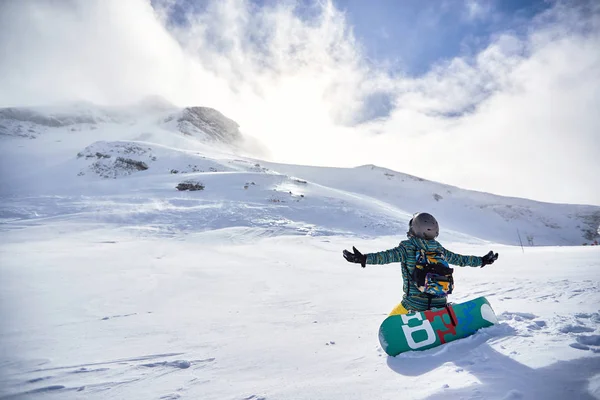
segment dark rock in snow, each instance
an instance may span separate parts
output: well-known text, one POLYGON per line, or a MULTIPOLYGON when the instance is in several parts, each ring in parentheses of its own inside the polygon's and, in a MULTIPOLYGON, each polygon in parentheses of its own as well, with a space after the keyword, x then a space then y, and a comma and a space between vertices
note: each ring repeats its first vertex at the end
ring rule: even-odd
POLYGON ((176 188, 180 191, 194 191, 203 190, 205 187, 202 183, 190 181, 186 181, 188 182, 183 182, 178 184, 176 188))
POLYGON ((135 172, 136 171, 143 171, 148 169, 148 165, 142 161, 138 161, 122 157, 118 157, 115 163, 115 167, 123 170, 135 172))

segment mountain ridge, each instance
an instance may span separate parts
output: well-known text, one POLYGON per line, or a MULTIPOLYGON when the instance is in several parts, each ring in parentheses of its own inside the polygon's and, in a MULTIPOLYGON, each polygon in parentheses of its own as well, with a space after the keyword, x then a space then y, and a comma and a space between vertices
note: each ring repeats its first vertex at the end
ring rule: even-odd
POLYGON ((0 136, 16 136, 34 139, 45 133, 51 128, 70 128, 74 131, 83 129, 96 130, 100 124, 134 124, 145 118, 154 115, 158 124, 166 124, 169 129, 174 129, 185 135, 197 138, 202 141, 210 141, 233 145, 242 141, 242 135, 236 122, 230 119, 217 110, 209 107, 195 106, 179 108, 169 104, 155 100, 149 100, 127 107, 103 107, 90 104, 77 103, 73 106, 35 107, 16 107, 0 108, 0 136), (170 122, 175 122, 174 126, 168 126, 170 122))
MULTIPOLYGON (((548 245, 579 245, 596 241, 600 236, 600 206, 556 204, 467 190, 370 164, 352 168, 302 166, 268 162, 239 153, 236 143, 244 140, 237 123, 214 109, 198 107, 180 108, 155 100, 129 109, 102 109, 84 105, 74 109, 65 108, 46 113, 35 111, 47 119, 28 119, 37 129, 35 139, 18 133, 28 128, 22 126, 0 139, 3 169, 12 172, 2 175, 0 197, 8 199, 0 214, 5 219, 33 220, 32 215, 41 215, 48 205, 44 199, 24 206, 18 204, 22 198, 55 196, 72 199, 88 195, 93 200, 82 208, 90 212, 102 203, 98 199, 114 196, 121 198, 132 192, 144 198, 141 202, 150 207, 154 201, 164 202, 165 216, 157 209, 145 216, 163 226, 169 224, 166 214, 178 222, 183 215, 191 219, 185 230, 200 230, 240 227, 276 228, 277 234, 357 234, 367 236, 405 235, 407 221, 414 212, 427 211, 436 215, 442 225, 442 238, 453 240, 466 237, 506 244, 531 246, 548 245), (199 193, 179 193, 175 187, 186 187, 192 181, 205 188, 199 193), (209 213, 216 211, 232 216, 222 221, 209 213), (186 208, 177 207, 186 198, 186 208)), ((18 116, 11 120, 16 123, 29 115, 1 108, 0 115, 18 116)), ((128 204, 121 212, 128 214, 127 223, 134 224, 139 215, 128 204)), ((67 206, 53 215, 70 212, 75 206, 67 206)), ((141 201, 130 199, 127 204, 141 201)))

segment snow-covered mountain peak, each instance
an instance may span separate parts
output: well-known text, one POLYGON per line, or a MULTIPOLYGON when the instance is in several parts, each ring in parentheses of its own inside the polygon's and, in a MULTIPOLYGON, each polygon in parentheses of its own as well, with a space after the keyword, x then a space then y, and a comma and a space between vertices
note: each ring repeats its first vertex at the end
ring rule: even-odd
POLYGON ((220 112, 212 108, 206 107, 187 107, 182 110, 178 110, 165 118, 164 122, 168 124, 175 122, 176 129, 186 135, 198 138, 204 141, 213 141, 228 144, 234 144, 238 142, 242 139, 238 124, 225 116, 220 112))
POLYGON ((127 106, 106 107, 83 102, 43 107, 22 107, 0 108, 0 136, 14 136, 34 139, 53 130, 67 129, 72 132, 93 131, 97 140, 103 140, 102 131, 120 129, 124 135, 121 139, 136 138, 140 131, 156 130, 157 129, 170 131, 175 134, 188 136, 201 142, 218 143, 233 146, 239 145, 243 140, 238 124, 215 109, 204 107, 195 107, 178 108, 161 97, 148 97, 137 103, 127 106), (127 135, 122 128, 126 128, 135 135, 127 135))

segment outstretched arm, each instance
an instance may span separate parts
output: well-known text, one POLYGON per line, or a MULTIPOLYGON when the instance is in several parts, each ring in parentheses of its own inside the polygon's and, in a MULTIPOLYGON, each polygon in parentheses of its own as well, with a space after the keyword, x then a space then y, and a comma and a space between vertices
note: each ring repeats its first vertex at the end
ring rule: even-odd
POLYGON ((467 256, 454 253, 444 248, 444 253, 446 260, 449 264, 460 265, 458 266, 482 267, 482 257, 474 256, 467 256))
POLYGON ((407 254, 405 248, 401 245, 392 249, 380 252, 365 254, 366 258, 366 264, 386 264, 396 262, 406 262, 407 258, 407 254))

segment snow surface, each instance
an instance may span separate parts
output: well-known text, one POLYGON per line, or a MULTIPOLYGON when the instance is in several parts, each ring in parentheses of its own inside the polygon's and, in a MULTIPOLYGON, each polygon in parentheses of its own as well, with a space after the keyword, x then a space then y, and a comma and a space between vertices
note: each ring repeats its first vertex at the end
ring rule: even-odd
POLYGON ((424 399, 600 399, 600 246, 582 246, 598 229, 600 207, 543 203, 468 191, 373 166, 345 169, 272 164, 243 156, 178 132, 152 115, 132 122, 109 121, 41 128, 34 137, 0 137, 0 314, 0 399, 424 399), (468 338, 426 351, 387 357, 378 344, 378 325, 402 297, 400 265, 360 267, 341 258, 341 251, 354 245, 364 253, 392 248, 405 237, 406 224, 413 212, 426 210, 437 216, 442 228, 441 243, 456 253, 482 255, 491 249, 501 253, 498 262, 484 268, 457 268, 454 303, 486 295, 501 322, 468 338), (180 182, 200 182, 205 190, 189 192, 174 189, 180 182), (144 162, 146 170, 130 167, 144 162))

